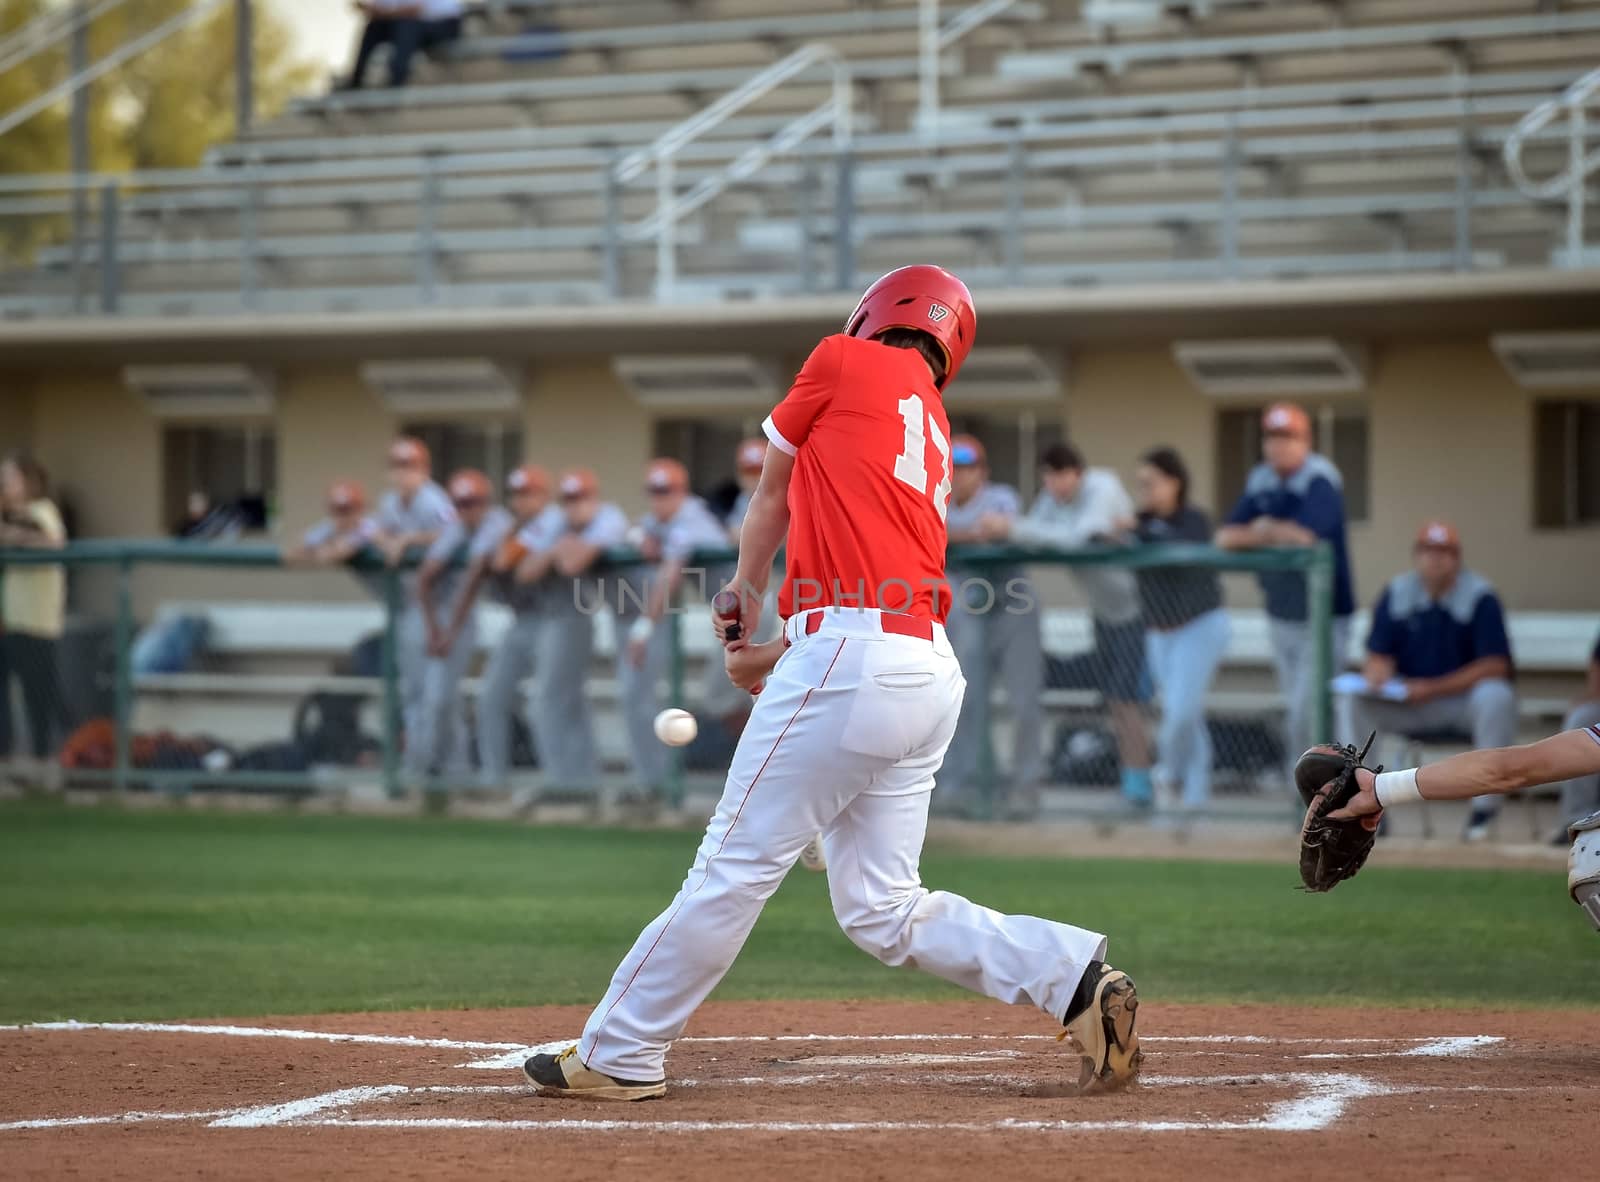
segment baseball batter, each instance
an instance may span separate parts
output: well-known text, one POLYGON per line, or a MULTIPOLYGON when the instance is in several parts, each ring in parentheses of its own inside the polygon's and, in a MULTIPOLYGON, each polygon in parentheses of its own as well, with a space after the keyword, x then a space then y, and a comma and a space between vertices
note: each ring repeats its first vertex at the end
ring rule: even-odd
POLYGON ((733 758, 720 803, 677 898, 639 935, 574 1048, 529 1058, 523 1070, 540 1094, 630 1101, 664 1095, 666 1050, 736 957, 765 904, 818 830, 823 833, 833 910, 849 939, 888 965, 913 965, 1001 1001, 1033 1004, 1063 1024, 1081 1058, 1080 1087, 1106 1089, 1130 1082, 1140 1067, 1134 982, 1104 963, 1105 936, 1046 919, 1001 914, 953 894, 923 888, 917 871, 934 779, 954 730, 965 683, 944 630, 945 513, 951 487, 949 428, 941 397, 971 349, 977 322, 970 295, 959 279, 935 266, 894 271, 869 288, 841 333, 820 342, 764 427, 771 446, 741 534, 737 584, 744 606, 737 639, 718 621, 729 676, 743 687, 766 681, 733 758), (781 639, 752 645, 773 560, 786 536, 788 567, 778 610, 787 617, 781 639))
MULTIPOLYGON (((1600 724, 1567 731, 1528 745, 1484 749, 1462 753, 1423 767, 1385 773, 1361 767, 1353 769, 1357 793, 1341 808, 1327 814, 1334 821, 1376 816, 1387 808, 1439 800, 1460 800, 1486 795, 1506 795, 1532 787, 1600 773, 1600 724)), ((1572 850, 1569 856, 1569 891, 1600 931, 1600 811, 1571 825, 1572 850)))

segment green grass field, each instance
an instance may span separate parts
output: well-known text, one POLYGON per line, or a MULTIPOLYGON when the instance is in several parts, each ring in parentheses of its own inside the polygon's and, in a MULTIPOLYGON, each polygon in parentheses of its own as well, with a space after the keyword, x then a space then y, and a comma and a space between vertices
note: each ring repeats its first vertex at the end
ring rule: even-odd
MULTIPOLYGON (((92 809, 18 803, 0 807, 0 1021, 189 1018, 411 1008, 592 1002, 639 928, 668 902, 690 861, 699 834, 528 827, 456 821, 92 809)), ((1135 974, 1149 1000, 1547 1006, 1595 1004, 1600 945, 1566 898, 1560 873, 1370 869, 1331 896, 1305 896, 1292 866, 981 857, 935 849, 925 858, 925 880, 1000 908, 1058 917, 1109 932, 1113 962, 1135 974)), ((952 998, 958 991, 910 970, 886 970, 853 948, 833 925, 823 877, 796 870, 774 898, 718 996, 729 998, 952 998)))

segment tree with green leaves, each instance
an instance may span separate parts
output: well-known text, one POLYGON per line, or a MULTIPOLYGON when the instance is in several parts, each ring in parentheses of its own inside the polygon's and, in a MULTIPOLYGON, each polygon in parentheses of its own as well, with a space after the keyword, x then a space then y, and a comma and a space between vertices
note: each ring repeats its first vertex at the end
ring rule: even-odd
MULTIPOLYGON (((91 85, 90 164, 96 172, 198 165, 206 149, 234 135, 234 71, 235 5, 228 3, 145 51, 91 85)), ((253 30, 254 93, 259 116, 270 117, 292 97, 312 88, 318 70, 295 56, 290 29, 268 0, 256 0, 253 30)), ((65 99, 0 138, 0 173, 62 172, 69 167, 68 103, 65 99)), ((128 0, 92 21, 88 36, 90 61, 97 60, 191 6, 194 0, 128 0)), ((65 39, 0 75, 0 115, 68 77, 69 41, 65 39)), ((0 36, 8 35, 53 10, 60 10, 69 0, 0 0, 0 36)))

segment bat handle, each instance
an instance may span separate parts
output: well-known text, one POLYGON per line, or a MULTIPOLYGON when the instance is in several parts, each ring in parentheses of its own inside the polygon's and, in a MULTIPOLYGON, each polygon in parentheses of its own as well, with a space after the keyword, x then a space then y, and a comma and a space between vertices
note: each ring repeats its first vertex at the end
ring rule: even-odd
POLYGON ((742 627, 740 622, 742 605, 738 594, 730 590, 724 590, 717 593, 712 602, 713 610, 716 616, 726 624, 724 644, 739 640, 742 635, 742 627))

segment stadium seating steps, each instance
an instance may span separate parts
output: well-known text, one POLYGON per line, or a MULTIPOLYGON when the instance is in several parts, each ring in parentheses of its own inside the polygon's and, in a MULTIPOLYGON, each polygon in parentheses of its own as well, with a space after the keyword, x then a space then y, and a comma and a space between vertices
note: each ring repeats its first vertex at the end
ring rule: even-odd
MULTIPOLYGON (((859 280, 910 259, 938 258, 983 283, 1065 284, 1548 265, 1560 242, 1563 211, 1527 200, 1507 180, 1497 152, 1516 119, 1600 59, 1600 0, 1539 4, 1526 0, 1205 0, 1018 0, 939 50, 940 110, 934 121, 921 109, 916 1, 787 0, 780 10, 760 0, 501 0, 475 10, 463 40, 420 67, 411 87, 305 97, 248 136, 216 148, 186 183, 140 187, 121 202, 117 266, 123 312, 208 313, 247 305, 265 310, 594 301, 653 293, 656 255, 644 223, 656 209, 655 170, 643 166, 614 190, 605 179, 616 164, 799 46, 825 41, 849 63, 853 101, 849 220, 837 216, 842 173, 825 127, 688 214, 679 226, 682 296, 770 295, 859 280)), ((681 187, 716 178, 733 160, 828 102, 830 75, 819 69, 769 91, 686 145, 676 159, 681 187)), ((0 288, 0 313, 61 311, 72 292, 73 251, 59 246, 0 288)), ((1555 137, 1534 147, 1533 172, 1560 168, 1565 146, 1555 137)), ((98 267, 98 242, 89 241, 76 264, 98 267)), ((946 24, 979 1, 942 4, 946 24)))

